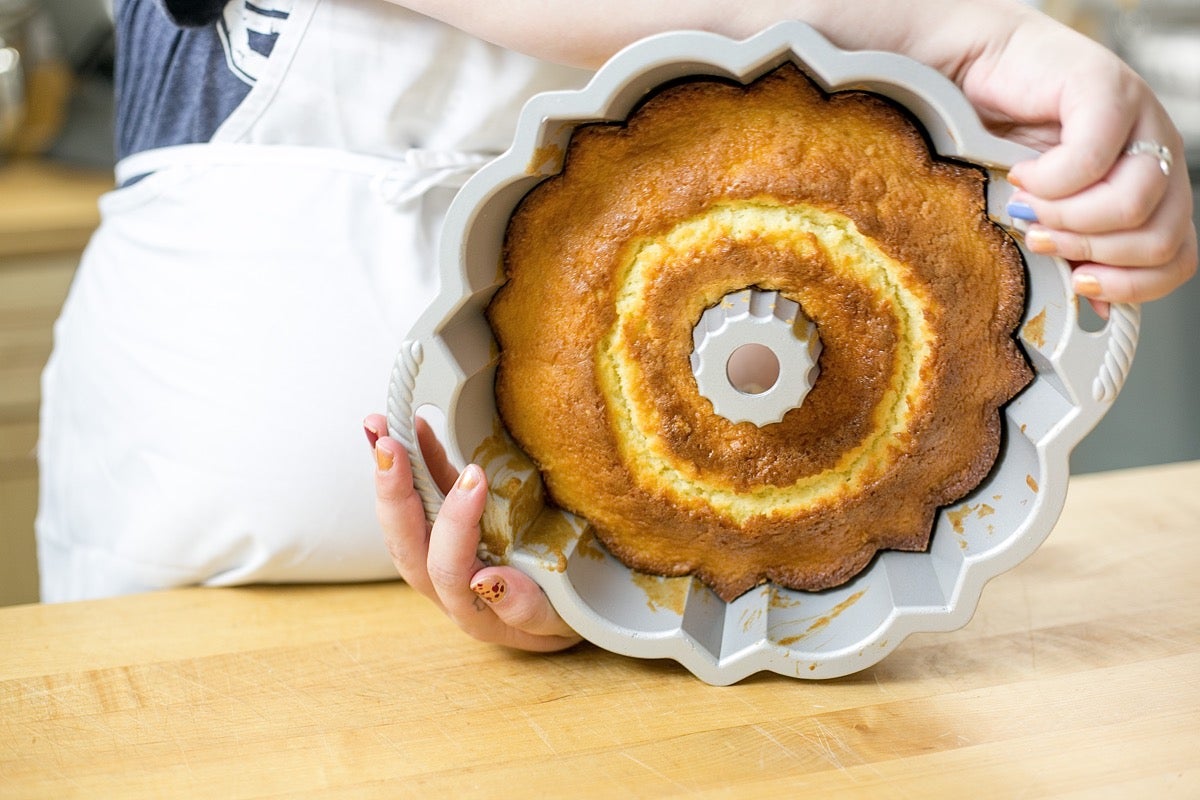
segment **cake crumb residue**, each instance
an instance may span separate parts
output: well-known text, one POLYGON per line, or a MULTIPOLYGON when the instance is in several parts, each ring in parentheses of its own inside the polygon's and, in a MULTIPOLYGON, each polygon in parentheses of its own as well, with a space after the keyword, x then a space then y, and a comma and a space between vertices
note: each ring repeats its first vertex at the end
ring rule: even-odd
POLYGON ((588 530, 587 523, 579 518, 554 508, 545 508, 528 528, 520 537, 522 546, 537 551, 546 562, 546 568, 559 572, 565 572, 567 567, 567 555, 574 543, 583 537, 584 530, 588 530))
POLYGON ((1039 487, 1038 483, 1035 478, 1031 475, 1027 474, 1026 478, 1026 482, 1030 489, 1035 493, 1039 492, 1039 487))
POLYGON ((526 174, 530 175, 553 174, 561 170, 564 157, 563 147, 554 143, 548 143, 535 149, 532 157, 526 166, 526 174))
POLYGON ((954 510, 947 511, 947 517, 950 521, 955 533, 963 534, 965 529, 964 524, 965 519, 971 514, 975 507, 968 504, 954 510))
POLYGON ((772 609, 786 609, 798 606, 802 603, 801 599, 787 593, 783 590, 776 587, 773 587, 770 593, 769 606, 772 609))
POLYGON ((646 574, 636 571, 631 571, 632 584, 639 588, 645 593, 647 604, 651 611, 665 610, 683 616, 692 580, 689 576, 671 578, 646 574))
POLYGON ((1043 308, 1038 314, 1028 320, 1022 329, 1021 334, 1022 338, 1039 349, 1045 346, 1046 310, 1043 308))
POLYGON ((801 634, 776 639, 779 645, 786 647, 793 645, 814 633, 824 629, 846 610, 855 604, 864 595, 866 590, 861 590, 851 595, 831 609, 825 614, 816 618, 805 618, 789 621, 789 624, 801 623, 813 620, 801 634))
POLYGON ((603 546, 596 537, 593 529, 589 526, 580 537, 576 545, 575 552, 579 555, 588 559, 598 561, 602 561, 606 558, 607 553, 603 546))
POLYGON ((764 610, 760 607, 756 607, 742 613, 740 620, 743 632, 749 632, 755 627, 757 623, 763 616, 764 610))
POLYGON ((481 541, 479 551, 480 558, 490 564, 506 563, 515 537, 535 520, 545 505, 543 486, 537 469, 523 452, 509 437, 498 420, 494 422, 492 435, 479 443, 472 455, 472 461, 481 466, 487 476, 488 486, 488 501, 481 519, 481 541))
MULTIPOLYGON (((946 514, 953 528, 954 532, 961 535, 965 533, 965 522, 973 514, 979 519, 983 519, 996 513, 996 509, 987 503, 981 503, 976 505, 966 504, 954 510, 948 510, 946 514)), ((964 540, 960 545, 965 548, 966 544, 964 540)))

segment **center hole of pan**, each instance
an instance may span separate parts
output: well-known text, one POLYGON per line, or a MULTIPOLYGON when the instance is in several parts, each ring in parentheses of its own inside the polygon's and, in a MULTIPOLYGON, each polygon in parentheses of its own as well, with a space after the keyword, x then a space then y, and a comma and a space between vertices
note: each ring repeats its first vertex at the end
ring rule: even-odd
POLYGON ((780 375, 780 362, 774 351, 761 343, 747 343, 736 348, 730 355, 726 364, 726 375, 730 383, 738 392, 748 395, 758 395, 767 392, 778 382, 780 375))

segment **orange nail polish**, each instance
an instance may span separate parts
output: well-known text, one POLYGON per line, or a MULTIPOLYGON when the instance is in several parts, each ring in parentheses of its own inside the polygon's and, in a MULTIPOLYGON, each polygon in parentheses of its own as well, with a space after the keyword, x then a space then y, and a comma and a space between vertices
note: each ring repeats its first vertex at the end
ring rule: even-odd
POLYGON ((507 591, 507 586, 505 581, 496 575, 472 584, 471 589, 478 596, 490 604, 495 604, 502 600, 507 591))
POLYGON ((459 477, 457 484, 458 489, 464 492, 468 492, 474 488, 479 482, 479 468, 473 464, 469 464, 463 471, 459 477))
POLYGON ((1099 298, 1103 293, 1102 286, 1098 278, 1093 275, 1075 273, 1072 278, 1073 289, 1076 294, 1088 298, 1099 298))
POLYGON ((1025 233, 1025 241, 1030 250, 1039 254, 1052 255, 1057 253, 1057 246, 1050 232, 1041 228, 1032 228, 1025 233))
POLYGON ((378 471, 387 472, 394 466, 394 457, 391 452, 381 447, 375 446, 375 454, 378 471))

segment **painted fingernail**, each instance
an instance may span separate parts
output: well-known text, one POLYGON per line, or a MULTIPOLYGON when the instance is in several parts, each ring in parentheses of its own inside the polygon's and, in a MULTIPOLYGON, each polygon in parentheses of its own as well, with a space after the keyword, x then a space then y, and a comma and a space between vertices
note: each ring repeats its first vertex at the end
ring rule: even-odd
POLYGON ((375 446, 375 454, 378 470, 382 472, 388 472, 394 466, 394 456, 390 451, 382 447, 375 446))
POLYGON ((479 467, 474 464, 469 464, 460 475, 457 481, 457 489, 463 492, 470 492, 480 481, 479 467))
POLYGON ((1041 254, 1052 255, 1057 253, 1057 246, 1051 234, 1048 230, 1041 228, 1031 228, 1025 232, 1024 236, 1026 244, 1032 252, 1041 254))
POLYGON ((1102 287, 1098 278, 1093 275, 1076 273, 1072 277, 1073 290, 1078 295, 1092 299, 1101 297, 1103 293, 1102 287))
POLYGON ((1015 198, 1006 205, 1006 212, 1011 218, 1029 222, 1038 222, 1037 216, 1031 205, 1027 202, 1015 198))
POLYGON ((363 426, 365 434, 371 448, 374 448, 381 434, 374 430, 364 422, 363 426))
POLYGON ((507 586, 503 578, 493 576, 483 580, 477 581, 472 584, 471 588, 474 593, 485 601, 490 604, 495 604, 502 600, 507 591, 507 586))

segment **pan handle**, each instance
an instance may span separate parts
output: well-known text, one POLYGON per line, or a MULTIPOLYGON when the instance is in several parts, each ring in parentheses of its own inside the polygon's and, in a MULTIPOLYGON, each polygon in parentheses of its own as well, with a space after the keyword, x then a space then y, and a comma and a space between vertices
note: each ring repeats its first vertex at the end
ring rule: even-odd
POLYGON ((434 481, 420 448, 415 429, 417 410, 426 405, 432 405, 445 411, 449 406, 449 397, 444 397, 438 388, 450 388, 442 382, 419 381, 418 378, 429 352, 435 357, 443 351, 437 348, 427 348, 423 340, 406 340, 400 347, 393 369, 388 392, 387 412, 389 432, 406 450, 411 464, 414 486, 422 501, 427 519, 432 525, 444 500, 444 496, 434 481))

